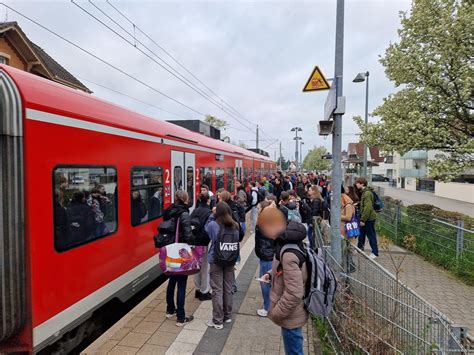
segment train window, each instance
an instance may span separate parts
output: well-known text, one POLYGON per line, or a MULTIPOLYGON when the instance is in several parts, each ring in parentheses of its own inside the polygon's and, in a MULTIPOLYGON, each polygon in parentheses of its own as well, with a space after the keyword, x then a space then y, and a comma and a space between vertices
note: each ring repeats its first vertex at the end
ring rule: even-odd
POLYGON ((223 168, 217 168, 216 171, 216 191, 220 189, 220 188, 224 188, 224 173, 225 173, 223 168))
POLYGON ((161 217, 163 212, 163 169, 160 167, 136 167, 131 169, 131 222, 132 226, 136 226, 154 219, 161 217))
POLYGON ((227 171, 227 191, 231 192, 232 194, 234 191, 234 168, 228 168, 227 171))
POLYGON ((186 178, 187 192, 189 197, 189 201, 188 205, 193 207, 194 203, 194 194, 195 196, 194 189, 194 169, 192 166, 188 166, 186 172, 186 178))
POLYGON ((182 167, 180 166, 175 166, 174 169, 174 190, 175 192, 181 190, 183 190, 182 173, 182 167))
POLYGON ((54 241, 56 250, 61 252, 106 236, 114 233, 117 229, 117 173, 115 168, 103 166, 57 166, 53 172, 54 229, 54 241))
POLYGON ((210 191, 212 191, 213 190, 212 185, 212 168, 207 168, 204 167, 200 168, 200 186, 205 185, 207 185, 208 186, 210 191))
POLYGON ((250 181, 249 170, 248 168, 244 168, 244 176, 243 178, 244 186, 247 186, 248 182, 250 181))

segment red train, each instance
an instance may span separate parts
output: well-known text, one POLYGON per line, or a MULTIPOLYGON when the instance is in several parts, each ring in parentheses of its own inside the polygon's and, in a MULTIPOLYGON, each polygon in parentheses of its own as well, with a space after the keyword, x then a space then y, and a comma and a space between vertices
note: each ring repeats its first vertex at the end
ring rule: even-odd
POLYGON ((37 352, 54 343, 66 333, 81 326, 96 310, 114 300, 125 301, 148 284, 159 275, 156 252, 152 242, 162 211, 170 204, 177 189, 186 189, 195 198, 203 183, 210 185, 212 190, 222 187, 234 191, 235 179, 252 179, 256 175, 269 173, 276 168, 275 163, 268 158, 249 151, 168 123, 147 117, 91 96, 8 66, 0 65, 0 197, 0 353, 20 351, 37 352))

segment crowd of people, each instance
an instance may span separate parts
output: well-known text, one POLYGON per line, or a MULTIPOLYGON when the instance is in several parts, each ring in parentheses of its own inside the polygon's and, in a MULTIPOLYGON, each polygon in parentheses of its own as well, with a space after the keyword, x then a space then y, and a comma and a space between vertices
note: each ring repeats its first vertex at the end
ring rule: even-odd
MULTIPOLYGON (((202 301, 212 300, 212 318, 207 322, 207 326, 222 330, 224 323, 232 323, 232 307, 233 293, 238 291, 233 268, 240 260, 238 244, 226 241, 242 241, 246 229, 251 227, 250 237, 255 237, 255 252, 259 260, 259 278, 262 296, 262 308, 255 310, 259 317, 268 317, 281 328, 286 354, 303 354, 303 341, 302 328, 309 317, 303 303, 307 273, 300 256, 293 252, 280 253, 285 244, 291 243, 300 246, 303 253, 306 244, 316 249, 313 221, 329 220, 333 186, 325 174, 285 174, 278 172, 247 184, 237 181, 234 195, 222 188, 213 193, 207 185, 202 185, 197 201, 197 208, 190 212, 187 206, 189 198, 185 191, 177 191, 174 204, 164 212, 164 221, 174 216, 180 223, 180 242, 208 247, 199 273, 194 275, 195 297, 202 301), (222 251, 223 244, 232 246, 222 251)), ((378 254, 375 226, 374 195, 365 178, 357 178, 354 186, 341 186, 341 235, 363 250, 367 237, 371 248, 370 258, 376 258, 378 254)), ((185 292, 188 275, 170 276, 167 292, 167 318, 177 317, 177 325, 182 326, 193 320, 193 316, 185 314, 185 292), (176 305, 174 301, 176 285, 178 290, 176 305)))

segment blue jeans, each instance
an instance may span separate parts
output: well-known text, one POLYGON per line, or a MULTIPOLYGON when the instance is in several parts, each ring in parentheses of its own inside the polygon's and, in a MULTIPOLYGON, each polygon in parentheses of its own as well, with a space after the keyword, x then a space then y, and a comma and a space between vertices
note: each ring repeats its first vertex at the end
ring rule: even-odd
POLYGON ((254 232, 257 224, 257 210, 256 206, 254 207, 252 207, 251 214, 252 226, 254 232))
POLYGON ((241 229, 243 230, 245 236, 246 230, 246 222, 244 221, 245 222, 240 222, 241 229))
POLYGON ((378 249, 377 238, 375 228, 375 221, 366 221, 364 226, 360 226, 361 232, 361 233, 359 237, 358 238, 358 248, 362 250, 364 249, 366 237, 367 236, 371 248, 374 255, 378 256, 378 249))
POLYGON ((167 306, 167 313, 172 314, 176 311, 178 320, 183 320, 185 317, 185 311, 184 307, 185 303, 186 289, 188 275, 174 275, 169 277, 167 288, 166 298, 167 306), (176 286, 177 284, 177 302, 175 307, 174 296, 176 286))
POLYGON ((287 329, 282 327, 282 334, 284 345, 286 355, 304 355, 303 346, 303 336, 301 327, 293 329, 287 329))
POLYGON ((307 234, 310 245, 310 248, 314 250, 315 248, 315 238, 313 226, 310 222, 308 225, 308 227, 307 234))
MULTIPOLYGON (((269 310, 270 302, 270 294, 271 284, 269 283, 260 282, 260 284, 263 300, 263 308, 267 311, 269 310)), ((260 264, 259 275, 261 277, 267 272, 271 271, 272 267, 272 261, 268 261, 260 260, 260 264)))

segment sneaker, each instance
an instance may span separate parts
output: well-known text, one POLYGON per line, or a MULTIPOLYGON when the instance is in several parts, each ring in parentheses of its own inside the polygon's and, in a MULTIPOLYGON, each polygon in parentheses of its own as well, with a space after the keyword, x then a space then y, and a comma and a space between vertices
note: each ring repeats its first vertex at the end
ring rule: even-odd
POLYGON ((232 321, 232 319, 230 318, 224 318, 224 323, 231 323, 232 321))
POLYGON ((237 286, 235 283, 232 287, 232 294, 235 294, 238 290, 237 286))
POLYGON ((172 319, 175 315, 176 317, 176 311, 172 313, 168 313, 167 311, 166 316, 167 319, 172 319))
POLYGON ((176 326, 181 327, 182 327, 187 324, 191 322, 191 320, 192 322, 194 318, 193 316, 189 316, 182 319, 178 319, 176 325, 176 326))
POLYGON ((199 298, 200 301, 205 301, 212 300, 212 294, 210 292, 203 294, 202 292, 199 298))
POLYGON ((195 293, 195 298, 200 298, 202 294, 199 290, 196 290, 195 293))
POLYGON ((260 317, 267 317, 268 313, 269 312, 264 309, 259 309, 258 308, 257 313, 260 317))
POLYGON ((224 329, 223 328, 223 324, 215 324, 212 319, 211 319, 207 321, 206 324, 208 327, 212 327, 218 330, 224 329))
POLYGON ((377 258, 379 256, 374 255, 376 254, 371 253, 369 256, 369 258, 373 260, 377 258))

